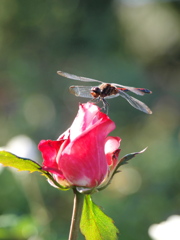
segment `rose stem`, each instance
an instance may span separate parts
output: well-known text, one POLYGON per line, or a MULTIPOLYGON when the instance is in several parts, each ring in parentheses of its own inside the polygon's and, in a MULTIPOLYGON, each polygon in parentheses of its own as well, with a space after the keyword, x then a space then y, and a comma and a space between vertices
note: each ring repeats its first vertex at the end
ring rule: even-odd
POLYGON ((84 198, 84 194, 79 193, 76 189, 73 189, 74 193, 74 200, 73 211, 72 216, 70 229, 69 238, 68 240, 76 240, 78 236, 79 230, 80 221, 81 217, 83 204, 84 198))

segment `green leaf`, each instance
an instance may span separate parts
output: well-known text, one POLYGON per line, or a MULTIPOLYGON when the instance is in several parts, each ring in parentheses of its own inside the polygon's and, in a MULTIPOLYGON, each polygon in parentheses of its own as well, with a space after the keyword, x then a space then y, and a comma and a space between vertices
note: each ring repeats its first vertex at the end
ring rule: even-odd
POLYGON ((0 151, 0 163, 4 165, 4 166, 13 167, 19 170, 20 171, 28 171, 33 172, 37 171, 43 173, 45 173, 46 172, 42 170, 41 166, 37 163, 31 160, 26 158, 22 158, 15 155, 9 152, 5 151, 0 151))
POLYGON ((4 165, 4 166, 13 167, 19 170, 20 171, 26 171, 35 172, 37 171, 42 173, 42 175, 43 175, 52 181, 54 184, 55 185, 62 190, 67 190, 70 188, 62 186, 57 182, 55 180, 52 175, 48 172, 43 170, 41 166, 39 164, 32 160, 31 159, 23 158, 16 156, 16 155, 6 151, 0 151, 0 163, 4 165))
POLYGON ((84 202, 82 215, 81 217, 80 228, 82 233, 85 237, 86 240, 117 240, 117 235, 119 231, 115 226, 112 219, 105 215, 101 210, 91 199, 90 195, 86 195, 84 202))

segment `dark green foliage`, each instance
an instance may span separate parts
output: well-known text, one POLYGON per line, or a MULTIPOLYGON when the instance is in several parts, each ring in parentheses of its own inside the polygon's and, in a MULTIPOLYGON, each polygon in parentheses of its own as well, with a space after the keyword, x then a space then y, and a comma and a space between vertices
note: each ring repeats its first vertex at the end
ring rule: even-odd
MULTIPOLYGON (((169 215, 180 214, 180 195, 179 190, 180 186, 179 117, 180 50, 178 37, 180 28, 179 13, 179 3, 166 2, 160 1, 149 4, 140 5, 117 4, 121 1, 69 0, 33 0, 29 1, 15 0, 0 0, 0 146, 5 146, 13 136, 24 134, 33 139, 37 145, 41 139, 55 139, 71 125, 78 108, 78 103, 88 100, 69 95, 68 87, 79 83, 62 78, 56 74, 57 69, 78 75, 121 84, 138 87, 145 87, 153 91, 152 95, 137 97, 152 109, 153 114, 148 116, 132 108, 125 100, 120 98, 110 99, 109 115, 116 124, 117 128, 111 135, 122 137, 120 157, 148 146, 148 150, 131 161, 126 167, 134 167, 138 172, 141 178, 141 185, 138 191, 130 195, 125 195, 114 184, 114 179, 105 191, 92 195, 96 203, 104 208, 106 214, 113 219, 121 233, 120 240, 139 240, 150 239, 147 232, 150 225, 165 220, 169 215)), ((17 225, 0 228, 4 235, 0 235, 0 239, 13 239, 12 231, 15 239, 29 239, 28 233, 22 236, 23 231, 17 230, 14 226, 23 226, 19 223, 25 221, 31 228, 30 235, 44 239, 63 240, 68 238, 73 195, 70 191, 64 192, 51 187, 39 174, 17 174, 6 168, 0 174, 0 215, 14 214, 17 225)), ((41 162, 40 154, 38 158, 33 160, 41 162)), ((121 172, 114 176, 118 178, 121 172)))

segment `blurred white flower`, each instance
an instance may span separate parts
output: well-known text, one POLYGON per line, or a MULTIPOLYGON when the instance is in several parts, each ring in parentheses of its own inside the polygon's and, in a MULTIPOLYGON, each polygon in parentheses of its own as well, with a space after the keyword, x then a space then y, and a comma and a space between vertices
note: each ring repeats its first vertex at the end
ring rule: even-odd
POLYGON ((150 237, 154 240, 180 240, 180 216, 178 215, 172 215, 165 221, 158 224, 154 224, 150 226, 148 232, 150 237))
MULTIPOLYGON (((37 162, 38 162, 39 157, 39 153, 37 147, 37 146, 33 140, 29 137, 25 135, 19 135, 10 139, 6 146, 2 147, 0 147, 1 152, 2 151, 4 150, 12 153, 18 156, 18 157, 27 158, 34 160, 37 162)), ((15 173, 17 173, 17 170, 13 169, 15 168, 11 168, 9 169, 15 173)), ((0 172, 2 171, 4 167, 2 166, 4 165, 0 164, 0 172)), ((23 175, 23 172, 19 173, 18 171, 18 175, 23 175)))
POLYGON ((19 135, 14 137, 6 144, 5 150, 10 152, 20 157, 27 158, 29 158, 33 160, 37 160, 38 158, 38 152, 37 147, 33 140, 27 136, 25 135, 19 135))

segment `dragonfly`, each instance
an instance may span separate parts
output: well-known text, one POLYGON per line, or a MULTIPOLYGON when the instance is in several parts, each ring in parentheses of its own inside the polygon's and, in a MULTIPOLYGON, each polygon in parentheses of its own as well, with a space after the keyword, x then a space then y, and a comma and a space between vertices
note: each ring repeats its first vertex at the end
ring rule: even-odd
POLYGON ((69 79, 86 82, 94 82, 101 83, 97 86, 70 86, 69 91, 76 96, 81 97, 93 99, 100 100, 104 103, 105 110, 108 104, 105 99, 108 99, 120 96, 128 101, 130 105, 131 105, 135 108, 147 114, 152 114, 152 112, 148 106, 144 103, 137 99, 127 94, 128 90, 129 91, 142 96, 147 93, 147 94, 151 94, 153 92, 149 90, 144 88, 138 88, 127 86, 122 85, 115 83, 106 83, 99 80, 94 79, 85 77, 79 76, 61 71, 57 71, 57 74, 61 76, 65 77, 69 79))

